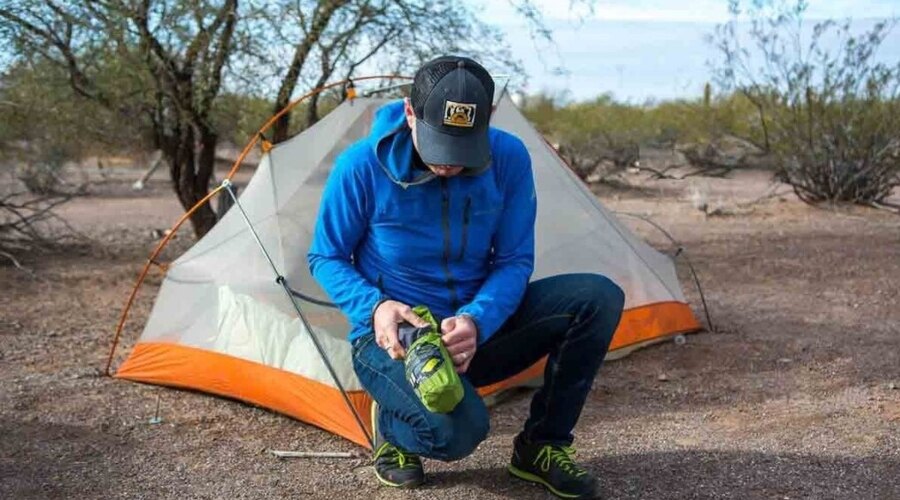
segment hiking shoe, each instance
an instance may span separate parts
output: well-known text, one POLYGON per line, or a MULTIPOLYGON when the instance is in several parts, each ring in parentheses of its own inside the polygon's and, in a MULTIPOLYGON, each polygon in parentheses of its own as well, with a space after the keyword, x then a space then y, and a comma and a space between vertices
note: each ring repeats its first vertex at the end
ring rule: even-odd
POLYGON ((570 447, 544 443, 527 443, 521 436, 517 436, 514 442, 514 450, 508 470, 515 477, 542 485, 555 495, 562 498, 575 499, 595 498, 597 494, 596 478, 573 462, 572 458, 576 452, 570 447))
POLYGON ((424 483, 424 470, 421 460, 418 456, 403 451, 385 440, 378 429, 377 416, 377 404, 373 401, 371 419, 374 441, 373 445, 374 449, 373 463, 376 476, 380 483, 394 488, 414 488, 424 483))

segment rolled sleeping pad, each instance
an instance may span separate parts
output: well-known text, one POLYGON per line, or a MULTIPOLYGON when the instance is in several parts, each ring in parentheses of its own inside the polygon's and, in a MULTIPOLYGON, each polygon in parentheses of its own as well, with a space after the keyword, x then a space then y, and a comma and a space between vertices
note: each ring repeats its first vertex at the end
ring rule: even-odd
POLYGON ((426 408, 430 411, 438 413, 447 413, 453 410, 463 397, 464 389, 448 351, 442 342, 439 325, 427 307, 420 305, 412 309, 421 318, 428 322, 428 326, 418 328, 406 322, 399 324, 399 339, 406 351, 405 366, 406 378, 426 408))

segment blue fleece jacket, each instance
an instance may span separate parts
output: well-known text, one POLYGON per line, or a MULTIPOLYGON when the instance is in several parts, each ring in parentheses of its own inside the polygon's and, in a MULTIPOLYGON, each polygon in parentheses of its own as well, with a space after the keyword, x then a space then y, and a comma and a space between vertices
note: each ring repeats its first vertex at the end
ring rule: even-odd
POLYGON ((350 146, 337 159, 325 186, 308 259, 311 273, 348 318, 352 327, 350 340, 372 332, 372 308, 384 297, 411 305, 427 305, 439 318, 465 313, 471 315, 477 324, 480 344, 489 339, 518 307, 533 269, 536 199, 530 158, 522 141, 507 132, 490 128, 492 164, 478 175, 460 175, 442 179, 414 166, 412 137, 404 116, 402 102, 392 102, 378 109, 369 137, 350 146))

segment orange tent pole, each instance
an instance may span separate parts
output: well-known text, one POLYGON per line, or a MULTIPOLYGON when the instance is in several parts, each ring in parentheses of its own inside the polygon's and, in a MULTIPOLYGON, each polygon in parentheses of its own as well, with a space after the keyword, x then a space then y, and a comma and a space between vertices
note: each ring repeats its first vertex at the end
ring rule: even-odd
POLYGON ((344 80, 327 84, 311 91, 303 95, 290 103, 277 113, 270 118, 259 130, 245 147, 235 162, 227 177, 229 181, 236 172, 245 158, 257 143, 262 133, 269 129, 280 117, 289 112, 297 105, 301 102, 315 95, 324 91, 341 85, 345 85, 351 82, 355 82, 373 79, 412 79, 412 77, 396 75, 377 75, 344 80))
MULTIPOLYGON (((149 272, 150 266, 156 262, 156 258, 174 236, 176 232, 193 213, 223 189, 222 184, 206 195, 180 217, 150 255, 139 276, 130 294, 119 320, 113 339, 104 373, 109 376, 113 358, 130 311, 139 290, 149 272)), ((299 104, 309 98, 326 90, 353 82, 377 79, 404 79, 411 80, 413 77, 398 75, 375 75, 343 80, 327 84, 311 91, 294 100, 269 119, 253 136, 237 158, 226 176, 226 180, 231 180, 235 173, 239 170, 250 151, 255 147, 263 133, 271 127, 280 117, 289 112, 299 104)))

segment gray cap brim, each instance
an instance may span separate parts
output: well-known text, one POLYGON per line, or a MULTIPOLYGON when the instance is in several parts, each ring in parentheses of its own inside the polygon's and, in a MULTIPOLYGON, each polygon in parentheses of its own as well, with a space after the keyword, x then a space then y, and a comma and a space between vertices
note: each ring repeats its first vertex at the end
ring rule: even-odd
POLYGON ((433 165, 459 166, 469 169, 478 169, 486 167, 491 162, 491 153, 489 135, 487 129, 459 135, 445 133, 421 120, 416 120, 416 131, 417 149, 421 158, 426 164, 433 165))

